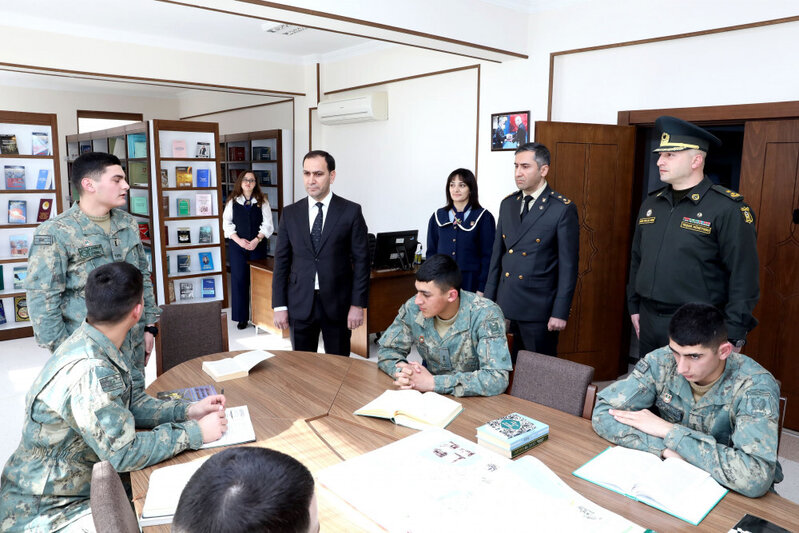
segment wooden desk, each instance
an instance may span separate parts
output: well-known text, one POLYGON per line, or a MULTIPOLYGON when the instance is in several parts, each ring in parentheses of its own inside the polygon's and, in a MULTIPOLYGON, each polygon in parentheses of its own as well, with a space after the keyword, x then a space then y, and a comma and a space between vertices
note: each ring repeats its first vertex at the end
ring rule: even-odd
MULTIPOLYGON (((415 272, 401 270, 382 271, 372 270, 370 277, 370 289, 368 306, 364 314, 364 324, 352 332, 351 345, 351 352, 369 358, 369 335, 386 329, 393 321, 400 306, 415 293, 415 272)), ((262 260, 250 261, 252 320, 255 327, 288 337, 288 330, 279 330, 273 326, 274 314, 272 310, 272 282, 274 263, 273 257, 262 260)))
MULTIPOLYGON (((320 354, 275 351, 276 356, 255 368, 248 377, 224 382, 225 392, 230 406, 248 404, 253 422, 258 446, 267 446, 293 455, 315 473, 322 469, 412 434, 414 430, 394 425, 386 420, 355 416, 351 413, 391 386, 392 380, 369 362, 320 354)), ((647 506, 573 476, 571 472, 610 445, 593 432, 590 421, 508 395, 485 398, 460 398, 465 410, 446 428, 471 441, 475 441, 475 427, 514 410, 550 424, 550 440, 528 452, 542 461, 570 486, 592 501, 643 526, 659 531, 726 531, 746 513, 756 514, 788 529, 796 529, 799 522, 799 506, 774 494, 752 500, 731 491, 697 527, 647 506)), ((318 487, 322 531, 375 531, 380 529, 322 487, 318 487)), ((164 373, 148 389, 149 393, 207 383, 211 380, 200 370, 203 360, 213 360, 233 354, 215 354, 188 361, 164 373)), ((140 513, 150 473, 160 466, 189 461, 220 450, 188 451, 166 462, 131 474, 136 507, 140 513)), ((146 533, 169 530, 168 525, 145 529, 146 533)))

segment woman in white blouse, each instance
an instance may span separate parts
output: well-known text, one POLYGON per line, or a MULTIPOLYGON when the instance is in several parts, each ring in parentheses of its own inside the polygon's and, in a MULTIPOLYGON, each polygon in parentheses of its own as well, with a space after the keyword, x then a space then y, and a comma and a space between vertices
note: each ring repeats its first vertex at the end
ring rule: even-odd
POLYGON ((238 323, 238 329, 244 329, 248 326, 250 283, 248 261, 267 257, 268 237, 274 232, 271 208, 266 197, 261 191, 253 172, 244 170, 240 173, 223 211, 223 228, 225 237, 229 239, 228 253, 231 275, 231 319, 238 323))

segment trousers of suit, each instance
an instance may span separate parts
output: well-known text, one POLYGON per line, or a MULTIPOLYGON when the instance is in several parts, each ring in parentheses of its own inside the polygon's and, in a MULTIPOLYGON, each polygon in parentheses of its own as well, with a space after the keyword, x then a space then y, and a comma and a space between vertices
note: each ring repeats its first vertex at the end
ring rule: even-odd
POLYGON ((262 242, 252 251, 242 248, 231 239, 229 243, 227 257, 230 265, 231 283, 231 319, 235 322, 245 322, 249 320, 250 288, 250 274, 248 261, 266 258, 266 242, 262 242))
POLYGON ((642 297, 639 304, 640 329, 639 340, 639 358, 643 358, 647 354, 661 347, 668 345, 669 341, 668 330, 670 322, 679 305, 663 304, 642 297))
POLYGON ((519 350, 525 350, 539 353, 544 355, 557 356, 558 331, 548 331, 548 320, 543 322, 535 321, 524 321, 510 320, 510 330, 514 337, 513 350, 511 354, 512 362, 515 365, 517 355, 519 350))
POLYGON ((290 335, 293 350, 316 352, 318 348, 319 335, 322 334, 325 353, 346 356, 350 356, 351 332, 348 327, 346 318, 342 320, 332 320, 326 315, 322 298, 319 296, 319 291, 315 291, 311 315, 307 320, 290 319, 290 335))

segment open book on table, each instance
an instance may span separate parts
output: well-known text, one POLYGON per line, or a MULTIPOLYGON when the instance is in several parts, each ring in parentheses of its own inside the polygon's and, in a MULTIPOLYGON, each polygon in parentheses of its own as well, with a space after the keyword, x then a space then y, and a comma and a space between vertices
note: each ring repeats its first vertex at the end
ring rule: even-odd
POLYGON ((706 472, 680 459, 670 458, 663 460, 648 452, 617 446, 610 447, 573 472, 576 476, 651 506, 695 525, 699 524, 729 490, 720 485, 706 472))
POLYGON ((435 392, 427 392, 423 393, 413 390, 388 390, 370 402, 353 413, 357 415, 390 419, 396 424, 416 429, 422 429, 432 426, 444 428, 463 410, 462 404, 435 392))
POLYGON ((246 377, 251 369, 261 362, 274 356, 272 353, 261 350, 255 350, 240 354, 231 358, 226 358, 215 361, 204 361, 201 368, 217 382, 225 381, 242 377, 246 377))

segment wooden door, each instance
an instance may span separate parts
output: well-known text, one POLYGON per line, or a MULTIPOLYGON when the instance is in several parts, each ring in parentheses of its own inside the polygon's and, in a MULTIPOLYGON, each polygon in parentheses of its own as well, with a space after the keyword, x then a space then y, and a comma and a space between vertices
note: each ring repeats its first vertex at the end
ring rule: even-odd
POLYGON ((799 126, 799 120, 777 120, 773 121, 750 121, 746 123, 741 168, 741 192, 754 211, 756 217, 760 280, 760 299, 754 313, 760 324, 749 334, 743 352, 757 360, 781 381, 782 395, 788 397, 787 405, 794 408, 786 410, 785 428, 799 429, 799 371, 795 351, 799 341, 799 126))
POLYGON ((631 237, 631 194, 633 182, 635 127, 627 126, 542 122, 535 122, 535 140, 550 148, 552 160, 547 179, 552 188, 572 200, 577 206, 580 223, 580 252, 578 280, 567 328, 560 334, 558 356, 593 366, 596 370, 595 380, 615 379, 626 370, 627 354, 621 354, 622 331, 627 331, 623 322, 628 320, 625 292, 631 237))

